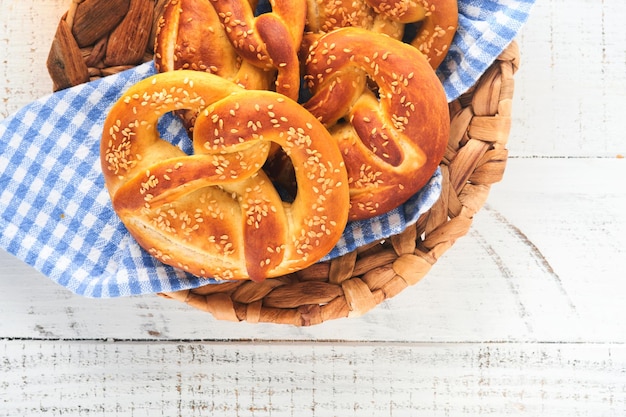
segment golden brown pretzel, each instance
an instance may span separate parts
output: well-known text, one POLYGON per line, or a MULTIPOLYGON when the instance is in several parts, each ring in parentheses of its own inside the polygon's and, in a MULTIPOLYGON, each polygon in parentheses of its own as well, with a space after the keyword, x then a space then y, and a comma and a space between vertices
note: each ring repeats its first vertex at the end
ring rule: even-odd
POLYGON ((261 68, 278 70, 275 90, 297 101, 299 92, 300 80, 299 63, 297 55, 303 35, 306 16, 306 0, 270 0, 272 10, 255 17, 253 7, 245 0, 210 0, 218 15, 225 29, 226 35, 237 52, 243 59, 261 68))
POLYGON ((241 59, 236 50, 232 47, 218 16, 208 0, 171 0, 165 6, 159 20, 155 42, 155 52, 154 59, 157 70, 161 72, 183 69, 188 69, 209 72, 230 80, 248 89, 268 89, 270 85, 270 73, 252 65, 241 59))
POLYGON ((329 252, 338 240, 345 226, 349 201, 346 170, 337 146, 321 124, 299 105, 278 93, 267 91, 248 91, 218 76, 198 71, 181 70, 158 74, 134 85, 115 103, 106 119, 101 144, 101 162, 105 181, 114 209, 137 242, 151 254, 163 262, 199 276, 223 279, 262 279, 286 274, 314 263, 329 252), (283 202, 272 184, 261 169, 272 142, 278 143, 293 160, 298 184, 298 194, 292 203, 283 202), (160 138, 157 126, 159 116, 181 108, 201 109, 193 136, 194 155, 187 155, 178 147, 160 138))
POLYGON ((425 54, 432 67, 436 69, 441 63, 447 54, 450 45, 456 32, 458 21, 458 9, 457 0, 308 0, 307 23, 306 28, 309 33, 325 33, 341 27, 359 27, 386 34, 396 39, 403 39, 425 54))
POLYGON ((418 22, 416 35, 409 42, 426 55, 432 67, 436 69, 441 63, 447 54, 450 45, 456 32, 458 23, 458 7, 457 0, 366 0, 374 9, 378 13, 383 14, 394 20, 407 24, 418 22))
POLYGON ((397 40, 359 28, 341 28, 321 36, 310 49, 306 62, 306 78, 314 96, 303 105, 328 127, 341 149, 348 172, 351 200, 350 219, 361 219, 384 213, 404 202, 426 184, 442 159, 447 144, 450 124, 446 97, 441 83, 423 55, 413 47, 397 40), (368 76, 377 86, 377 91, 369 90, 368 76))
MULTIPOLYGON (((209 72, 230 80, 247 89, 267 90, 271 87, 273 73, 256 66, 241 58, 232 46, 228 37, 216 12, 208 0, 171 0, 166 4, 160 17, 155 40, 154 55, 154 60, 157 71, 162 72, 185 69, 209 72)), ((191 133, 197 115, 195 111, 188 110, 176 112, 182 119, 187 129, 191 133)))

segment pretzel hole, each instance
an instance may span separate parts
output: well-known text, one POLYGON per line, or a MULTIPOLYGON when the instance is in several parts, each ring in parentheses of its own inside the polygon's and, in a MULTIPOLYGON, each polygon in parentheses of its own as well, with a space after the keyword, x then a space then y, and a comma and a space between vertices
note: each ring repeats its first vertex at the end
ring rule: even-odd
POLYGON ((368 89, 372 92, 377 99, 380 100, 380 89, 377 82, 368 75, 366 77, 366 85, 368 89))
POLYGON ((193 144, 190 131, 194 128, 186 126, 184 115, 182 120, 179 112, 173 111, 163 115, 158 119, 157 126, 161 139, 170 143, 181 149, 186 155, 194 155, 193 144))
POLYGON ((391 121, 385 119, 384 112, 381 108, 381 89, 376 81, 368 75, 366 79, 364 94, 359 97, 353 105, 350 116, 340 118, 337 122, 333 130, 338 130, 345 129, 349 123, 352 125, 361 142, 368 150, 371 154, 375 155, 386 163, 392 166, 399 166, 403 160, 403 153, 395 141, 395 132, 391 121))
POLYGON ((272 7, 269 1, 265 0, 260 0, 262 1, 259 1, 256 7, 254 14, 256 16, 266 13, 268 13, 272 12, 272 7))
POLYGON ((277 147, 273 149, 264 166, 263 169, 267 174, 280 196, 282 201, 289 203, 293 203, 297 194, 297 183, 292 161, 281 148, 277 147))
POLYGON ((405 24, 404 29, 403 38, 402 36, 402 41, 406 43, 411 43, 417 36, 422 27, 424 20, 421 21, 413 22, 405 24))

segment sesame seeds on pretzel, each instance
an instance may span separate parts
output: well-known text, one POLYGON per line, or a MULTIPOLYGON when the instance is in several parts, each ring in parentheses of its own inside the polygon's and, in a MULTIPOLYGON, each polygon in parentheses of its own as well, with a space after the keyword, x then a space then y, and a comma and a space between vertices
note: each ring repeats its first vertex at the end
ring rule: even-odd
MULTIPOLYGON (((458 21, 458 7, 457 0, 366 0, 374 9, 378 13, 383 14, 396 21, 407 24, 416 30, 414 37, 407 40, 426 56, 432 68, 436 69, 441 63, 447 54, 457 29, 458 21)), ((404 27, 407 32, 408 27, 404 27)))
MULTIPOLYGON (((170 0, 165 6, 159 21, 155 40, 154 55, 155 66, 158 72, 165 72, 183 69, 208 72, 229 80, 247 89, 266 90, 272 86, 274 74, 241 58, 226 34, 219 16, 208 0, 170 0)), ((197 112, 191 110, 177 111, 188 131, 192 133, 197 112)))
POLYGON ((305 77, 314 96, 303 105, 326 125, 339 145, 346 165, 350 186, 351 205, 349 219, 354 220, 368 218, 387 212, 403 203, 425 185, 442 159, 447 144, 450 126, 447 101, 442 85, 423 55, 413 47, 384 35, 357 28, 340 28, 323 35, 310 48, 305 63, 305 77))
POLYGON ((158 74, 135 84, 115 103, 106 120, 101 145, 101 160, 105 181, 114 209, 133 237, 150 254, 165 263, 198 276, 222 279, 250 279, 258 281, 271 277, 283 275, 310 265, 329 252, 338 240, 345 226, 349 202, 347 176, 339 149, 321 123, 299 105, 280 94, 268 91, 248 91, 218 76, 198 71, 180 70, 158 74), (298 185, 298 194, 292 203, 283 202, 262 168, 272 143, 278 144, 292 160, 298 185), (199 111, 193 135, 193 154, 189 155, 160 137, 157 127, 158 119, 166 113, 187 108, 199 111))
POLYGON ((226 35, 237 52, 243 59, 255 65, 265 69, 273 69, 277 71, 275 86, 276 91, 281 93, 292 99, 297 100, 299 91, 300 81, 299 62, 297 54, 303 35, 306 11, 306 0, 270 0, 271 11, 255 17, 253 8, 247 0, 210 0, 218 15, 224 28, 226 35))
POLYGON ((307 24, 306 29, 312 33, 326 33, 342 27, 358 27, 370 30, 374 32, 386 34, 396 39, 403 39, 425 54, 433 69, 437 68, 446 56, 457 29, 458 21, 458 9, 457 0, 308 0, 307 24))
POLYGON ((208 72, 230 80, 245 88, 252 89, 268 89, 270 85, 270 73, 241 59, 224 30, 220 18, 208 0, 170 0, 166 4, 159 20, 155 43, 155 52, 154 59, 157 70, 162 72, 185 69, 208 72))
POLYGON ((306 32, 310 34, 317 34, 326 33, 338 28, 347 27, 358 27, 386 34, 397 39, 401 38, 403 33, 404 25, 382 14, 376 13, 372 7, 364 0, 308 0, 306 32))

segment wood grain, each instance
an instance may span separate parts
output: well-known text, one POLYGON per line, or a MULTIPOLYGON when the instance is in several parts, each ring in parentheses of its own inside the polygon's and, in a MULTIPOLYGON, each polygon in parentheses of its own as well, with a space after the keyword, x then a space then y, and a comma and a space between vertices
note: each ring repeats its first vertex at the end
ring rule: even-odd
POLYGON ((622 105, 626 92, 626 33, 623 29, 623 23, 626 19, 626 8, 621 0, 606 0, 599 2, 583 0, 545 0, 536 2, 531 15, 519 37, 521 56, 520 70, 516 75, 516 86, 513 110, 513 128, 509 141, 511 154, 523 156, 544 156, 613 157, 626 154, 626 144, 622 138, 622 105))
POLYGON ((30 415, 201 416, 376 416, 501 416, 506 415, 621 416, 626 408, 624 389, 626 366, 626 349, 623 345, 501 344, 493 343, 475 344, 459 343, 443 345, 415 344, 346 344, 252 343, 233 345, 226 343, 201 344, 169 343, 92 343, 28 342, 16 340, 4 343, 0 348, 6 373, 0 385, 2 416, 30 415))
POLYGON ((36 99, 52 92, 52 83, 46 69, 46 60, 60 17, 68 8, 68 0, 24 1, 0 0, 0 8, 2 12, 0 16, 0 119, 4 118, 36 99))

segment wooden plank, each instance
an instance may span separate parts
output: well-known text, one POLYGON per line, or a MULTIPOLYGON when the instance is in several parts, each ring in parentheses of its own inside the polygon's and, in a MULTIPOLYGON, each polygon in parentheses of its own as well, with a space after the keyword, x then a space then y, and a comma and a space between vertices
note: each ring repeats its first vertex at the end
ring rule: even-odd
MULTIPOLYGON (((496 222, 504 221, 514 226, 510 231, 526 242, 536 265, 543 265, 547 273, 533 277, 532 269, 528 269, 528 275, 517 281, 521 297, 531 297, 542 292, 541 288, 552 285, 547 297, 525 298, 524 305, 542 305, 543 317, 560 316, 564 326, 580 326, 578 331, 580 340, 595 340, 602 334, 609 338, 612 333, 621 339, 625 326, 616 318, 624 314, 626 302, 626 285, 624 279, 626 268, 626 217, 623 212, 626 205, 626 188, 621 184, 626 168, 626 159, 510 159, 503 183, 496 186, 490 197, 486 213, 496 222), (560 304, 564 309, 550 310, 560 304)), ((546 335, 550 331, 548 321, 537 320, 537 326, 542 326, 546 335)), ((523 274, 522 267, 515 270, 523 274)), ((506 255, 507 250, 498 253, 506 255)))
POLYGON ((0 17, 0 120, 36 99, 52 92, 52 84, 46 68, 46 61, 51 43, 61 16, 68 10, 70 1, 66 0, 17 1, 11 0, 0 0, 0 9, 2 13, 0 17))
POLYGON ((119 416, 304 416, 336 415, 347 416, 499 416, 622 416, 626 408, 626 347, 621 344, 497 344, 343 344, 255 343, 232 345, 228 343, 199 344, 179 343, 112 343, 33 342, 14 340, 0 346, 3 359, 0 378, 0 416, 114 415, 119 416))
POLYGON ((176 302, 151 296, 106 300, 85 299, 71 294, 5 253, 0 256, 0 329, 0 337, 47 339, 98 339, 249 340, 364 340, 421 342, 490 341, 599 342, 626 342, 626 333, 620 320, 626 313, 626 285, 621 278, 626 267, 626 219, 622 211, 626 204, 626 195, 615 183, 626 176, 626 161, 614 159, 538 159, 512 158, 508 164, 505 179, 493 188, 487 206, 477 214, 470 233, 458 241, 433 268, 426 278, 361 318, 335 321, 311 328, 299 329, 276 325, 252 325, 216 321, 209 314, 190 309, 176 302))
POLYGON ((622 0, 607 0, 599 2, 583 0, 545 0, 535 2, 532 14, 518 38, 521 54, 521 67, 515 78, 515 94, 513 108, 513 126, 509 143, 513 155, 526 156, 596 156, 613 157, 626 154, 626 147, 622 138, 622 117, 623 99, 626 94, 626 33, 623 29, 623 23, 626 19, 626 9, 622 0))

